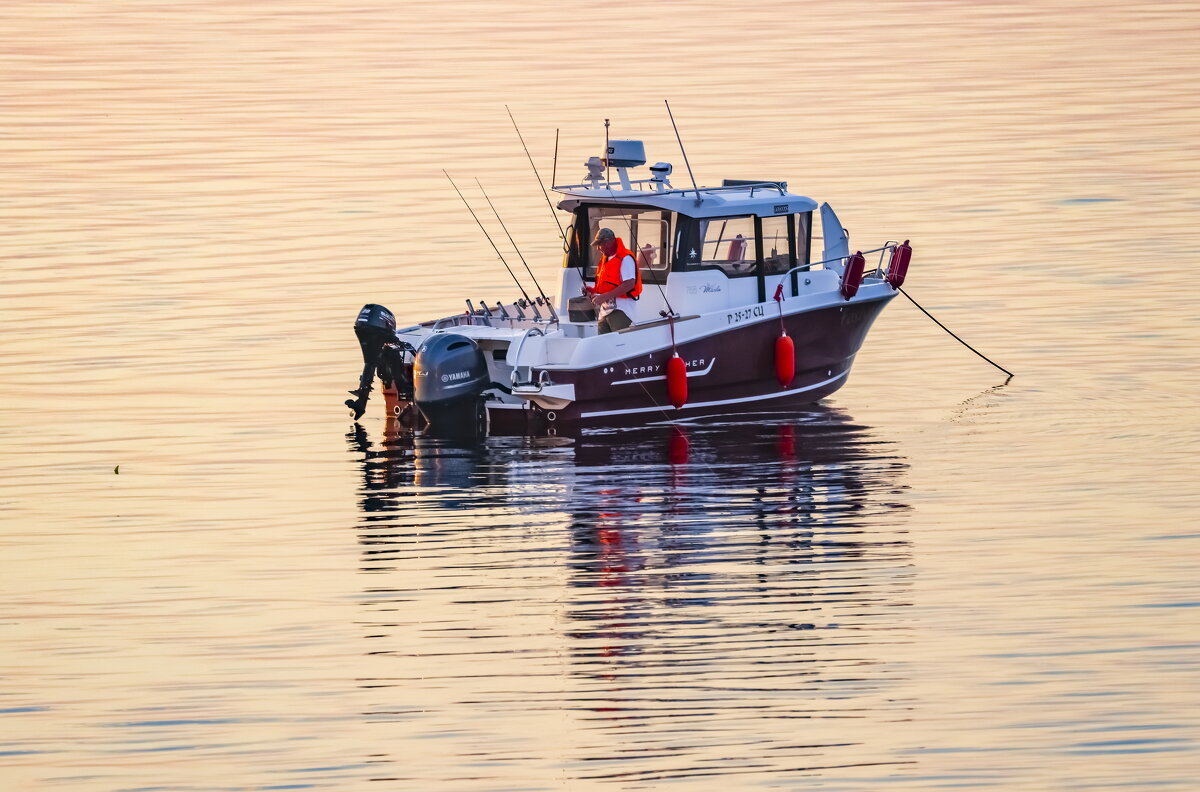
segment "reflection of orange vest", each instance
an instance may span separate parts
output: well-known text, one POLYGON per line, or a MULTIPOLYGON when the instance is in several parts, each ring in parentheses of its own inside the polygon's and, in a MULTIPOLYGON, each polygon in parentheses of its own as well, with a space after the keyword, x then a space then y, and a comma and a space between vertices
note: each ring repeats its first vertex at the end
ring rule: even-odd
MULTIPOLYGON (((597 294, 607 293, 618 286, 624 281, 621 275, 621 263, 626 255, 633 258, 633 254, 627 249, 621 239, 616 239, 617 249, 612 257, 603 257, 597 269, 595 285, 595 290, 597 294)), ((635 258, 635 287, 625 296, 636 299, 642 291, 642 282, 640 270, 636 265, 635 258)))

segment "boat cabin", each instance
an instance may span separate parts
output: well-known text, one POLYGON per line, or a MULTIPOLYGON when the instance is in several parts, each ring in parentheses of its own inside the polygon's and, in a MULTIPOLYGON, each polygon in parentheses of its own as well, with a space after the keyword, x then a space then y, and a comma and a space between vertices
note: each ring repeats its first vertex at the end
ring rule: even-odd
MULTIPOLYGON (((727 180, 719 187, 676 189, 666 180, 672 166, 663 162, 651 167, 652 179, 630 180, 627 168, 645 164, 639 141, 612 141, 609 162, 619 173, 616 182, 603 178, 604 162, 595 157, 588 163, 590 183, 554 188, 565 196, 558 206, 573 216, 566 234, 562 299, 564 314, 568 299, 581 294, 584 284, 593 285, 601 253, 591 243, 599 229, 610 228, 635 256, 644 286, 632 319, 635 325, 660 320, 669 307, 677 313, 693 314, 765 302, 782 276, 791 272, 791 281, 812 264, 813 199, 788 193, 785 182, 727 180)), ((787 291, 797 293, 795 282, 787 291)))

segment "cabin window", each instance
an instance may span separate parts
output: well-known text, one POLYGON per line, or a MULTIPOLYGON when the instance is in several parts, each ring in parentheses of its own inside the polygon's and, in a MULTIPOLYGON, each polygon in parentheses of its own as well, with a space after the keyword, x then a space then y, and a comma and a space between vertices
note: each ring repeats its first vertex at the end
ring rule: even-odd
POLYGON ((593 206, 588 209, 588 228, 586 234, 586 241, 588 252, 586 278, 594 278, 601 256, 600 251, 590 243, 600 229, 609 227, 635 256, 644 281, 661 282, 670 266, 670 254, 668 246, 670 235, 670 213, 657 209, 646 209, 634 207, 605 207, 593 206))
POLYGON ((794 222, 789 215, 761 217, 764 273, 768 275, 785 273, 795 265, 795 260, 792 254, 793 247, 790 240, 794 237, 794 222))
POLYGON ((703 240, 700 266, 718 266, 730 277, 748 276, 756 273, 757 247, 754 219, 751 215, 738 217, 712 218, 698 221, 700 235, 703 240))
POLYGON ((670 268, 670 259, 668 245, 670 234, 669 213, 661 211, 642 211, 633 216, 631 222, 632 242, 629 246, 636 259, 644 281, 665 283, 665 274, 670 268))

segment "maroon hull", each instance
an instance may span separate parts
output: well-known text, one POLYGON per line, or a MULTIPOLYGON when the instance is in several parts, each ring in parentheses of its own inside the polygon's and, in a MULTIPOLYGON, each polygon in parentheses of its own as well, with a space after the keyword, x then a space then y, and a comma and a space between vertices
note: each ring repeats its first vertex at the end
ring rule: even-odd
MULTIPOLYGON (((496 434, 540 433, 553 429, 565 434, 584 427, 637 425, 649 422, 755 410, 773 410, 817 401, 841 387, 870 327, 890 298, 805 312, 784 318, 787 331, 794 341, 796 352, 795 378, 788 387, 779 386, 775 373, 775 343, 780 331, 780 320, 768 318, 678 345, 688 372, 688 402, 677 410, 668 403, 665 377, 666 361, 672 355, 669 347, 621 361, 584 370, 547 370, 545 375, 556 384, 574 384, 576 401, 561 410, 498 408, 490 409, 491 431, 496 434)), ((537 379, 541 370, 534 368, 532 379, 537 379)))

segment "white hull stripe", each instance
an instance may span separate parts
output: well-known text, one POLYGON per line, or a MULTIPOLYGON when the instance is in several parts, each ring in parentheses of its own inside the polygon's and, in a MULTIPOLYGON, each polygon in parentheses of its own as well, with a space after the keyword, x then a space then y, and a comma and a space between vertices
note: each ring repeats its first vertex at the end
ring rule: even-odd
MULTIPOLYGON (((613 386, 663 380, 667 379, 665 375, 654 376, 616 381, 609 383, 613 386)), ((688 371, 686 377, 704 376, 711 372, 716 359, 715 355, 710 361, 707 367, 702 370, 688 371)))
MULTIPOLYGON (((693 403, 685 403, 678 411, 694 408, 709 407, 765 400, 789 396, 823 387, 847 376, 849 369, 839 374, 812 385, 801 388, 785 390, 779 392, 748 397, 693 403)), ((607 411, 585 412, 580 414, 581 418, 597 417, 650 412, 660 412, 674 409, 669 405, 607 411)))

